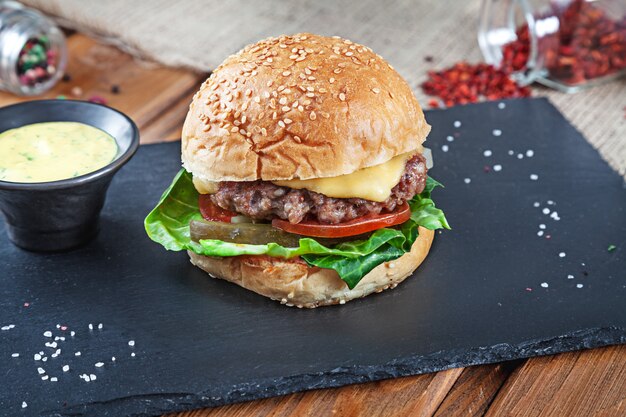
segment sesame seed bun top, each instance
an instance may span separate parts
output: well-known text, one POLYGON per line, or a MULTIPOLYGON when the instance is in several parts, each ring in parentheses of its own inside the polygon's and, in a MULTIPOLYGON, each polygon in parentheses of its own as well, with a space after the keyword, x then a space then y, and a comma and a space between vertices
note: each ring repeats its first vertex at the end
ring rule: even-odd
POLYGON ((238 53, 227 58, 202 85, 194 97, 184 124, 182 138, 182 158, 185 168, 201 179, 213 181, 236 181, 302 179, 338 176, 383 163, 400 154, 419 150, 430 130, 419 104, 405 80, 382 58, 367 47, 336 37, 326 37, 304 33, 267 39, 246 47, 238 53))

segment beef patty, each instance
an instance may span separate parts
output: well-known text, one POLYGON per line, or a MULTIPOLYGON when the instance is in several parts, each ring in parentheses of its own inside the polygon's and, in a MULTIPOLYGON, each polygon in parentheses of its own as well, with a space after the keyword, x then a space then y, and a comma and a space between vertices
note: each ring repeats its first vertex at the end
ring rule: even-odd
POLYGON ((270 220, 276 218, 284 219, 292 223, 298 223, 305 219, 316 220, 321 223, 334 224, 349 221, 368 214, 377 214, 383 211, 389 212, 423 191, 426 182, 427 174, 426 161, 422 155, 417 154, 407 161, 404 172, 399 182, 391 191, 390 197, 382 203, 358 198, 335 198, 304 189, 294 189, 277 185, 267 181, 235 182, 220 182, 218 191, 210 197, 213 203, 225 209, 234 211, 257 220, 270 220))

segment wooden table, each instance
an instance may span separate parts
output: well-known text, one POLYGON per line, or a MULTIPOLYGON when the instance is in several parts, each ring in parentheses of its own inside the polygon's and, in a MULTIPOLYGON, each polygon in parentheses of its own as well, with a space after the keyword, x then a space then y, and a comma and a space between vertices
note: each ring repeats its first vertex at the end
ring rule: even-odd
MULTIPOLYGON (((221 407, 175 414, 169 417, 246 416, 394 416, 564 416, 599 417, 626 416, 626 345, 495 364, 448 370, 436 373, 330 389, 319 390, 221 407)), ((66 72, 72 76, 70 81, 62 82, 44 96, 50 99, 62 94, 69 98, 86 99, 94 95, 106 98, 107 104, 124 112, 134 119, 140 129, 142 143, 177 140, 192 96, 206 76, 179 69, 168 69, 149 63, 141 63, 114 48, 100 44, 80 34, 74 34, 68 39, 71 58, 66 72), (83 94, 76 98, 71 92, 77 86, 83 94), (116 84, 121 92, 113 94, 110 88, 116 84)), ((0 92, 0 106, 26 100, 0 92)))

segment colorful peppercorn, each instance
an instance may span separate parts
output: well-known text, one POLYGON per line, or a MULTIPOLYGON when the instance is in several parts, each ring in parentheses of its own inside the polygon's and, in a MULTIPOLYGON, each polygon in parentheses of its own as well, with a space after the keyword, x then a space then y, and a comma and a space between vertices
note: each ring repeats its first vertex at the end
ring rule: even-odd
POLYGON ((24 85, 32 86, 38 83, 46 81, 56 73, 58 60, 57 51, 50 48, 50 43, 47 36, 40 36, 28 40, 20 52, 17 64, 17 72, 21 83, 24 85))

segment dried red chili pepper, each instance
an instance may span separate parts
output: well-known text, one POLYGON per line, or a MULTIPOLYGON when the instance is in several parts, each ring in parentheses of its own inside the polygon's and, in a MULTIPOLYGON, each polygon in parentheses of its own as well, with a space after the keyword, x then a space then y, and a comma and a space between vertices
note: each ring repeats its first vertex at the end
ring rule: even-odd
MULTIPOLYGON (((465 104, 477 102, 481 99, 494 100, 506 98, 525 97, 530 96, 530 88, 519 86, 510 76, 509 72, 484 63, 472 65, 465 62, 460 62, 451 67, 438 72, 432 71, 428 72, 429 79, 420 85, 426 94, 439 97, 444 104, 448 107, 459 104, 465 104)), ((432 99, 428 104, 433 108, 432 99)))
MULTIPOLYGON (((550 78, 569 85, 576 85, 592 79, 612 74, 626 68, 626 15, 619 20, 612 19, 592 2, 581 0, 574 0, 561 10, 557 2, 552 3, 551 16, 556 16, 559 20, 559 30, 554 33, 538 39, 538 52, 545 60, 544 65, 548 72, 550 78)), ((530 52, 530 39, 527 25, 516 30, 517 39, 503 48, 503 58, 501 68, 507 72, 525 70, 530 52)))

